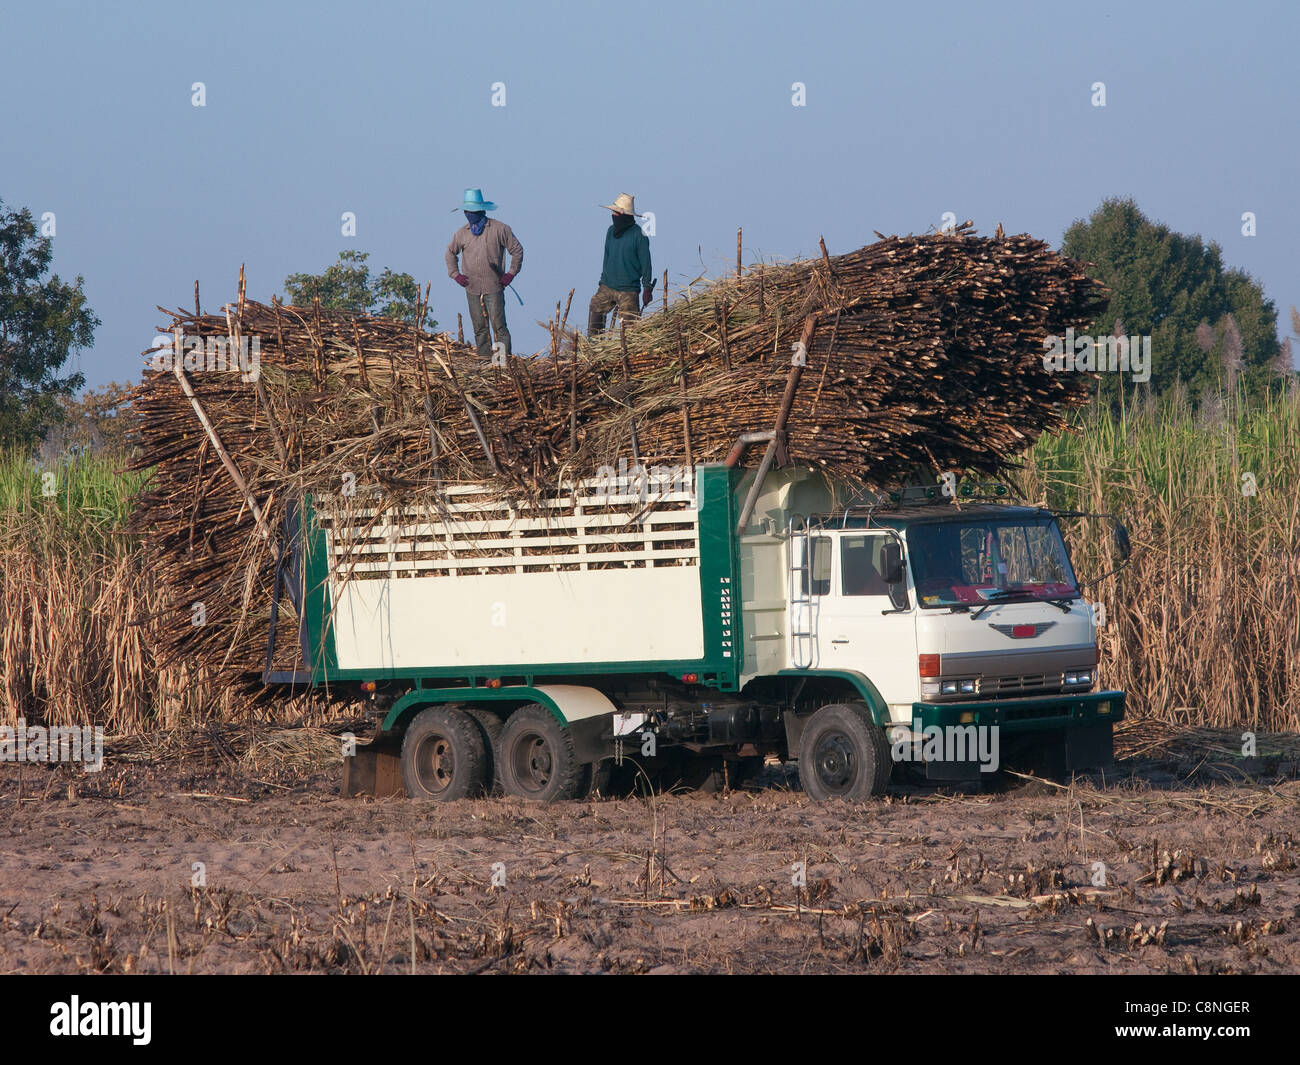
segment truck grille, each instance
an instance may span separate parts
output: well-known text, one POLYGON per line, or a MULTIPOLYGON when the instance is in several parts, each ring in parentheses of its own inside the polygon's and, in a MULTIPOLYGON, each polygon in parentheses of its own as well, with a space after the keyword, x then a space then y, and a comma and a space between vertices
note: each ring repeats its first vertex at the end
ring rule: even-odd
POLYGON ((1064 686, 1064 673, 1053 673, 1051 674, 1032 674, 981 678, 978 685, 980 696, 997 695, 1018 695, 1036 692, 1060 692, 1064 686))

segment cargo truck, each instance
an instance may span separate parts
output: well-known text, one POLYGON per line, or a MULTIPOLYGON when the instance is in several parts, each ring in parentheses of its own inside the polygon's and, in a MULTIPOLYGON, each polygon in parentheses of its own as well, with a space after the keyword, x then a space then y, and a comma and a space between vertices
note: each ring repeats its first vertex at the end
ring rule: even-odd
MULTIPOLYGON (((298 669, 274 670, 275 619, 264 678, 269 683, 305 682, 364 692, 379 719, 376 737, 346 759, 345 793, 395 794, 444 801, 496 792, 546 801, 569 799, 599 788, 618 765, 633 765, 652 779, 737 785, 771 758, 796 761, 802 789, 814 799, 864 800, 882 794, 896 769, 939 780, 974 781, 1005 763, 1057 773, 1103 766, 1112 759, 1112 727, 1124 715, 1125 693, 1097 689, 1097 624, 1081 593, 1056 513, 1011 502, 1002 486, 920 486, 885 496, 864 492, 846 496, 815 471, 797 468, 752 471, 719 463, 594 477, 527 504, 472 487, 449 487, 429 506, 398 507, 379 495, 310 496, 286 519, 291 534, 278 576, 298 606, 298 669)), ((1127 537, 1118 526, 1116 544, 1127 558, 1127 537)))

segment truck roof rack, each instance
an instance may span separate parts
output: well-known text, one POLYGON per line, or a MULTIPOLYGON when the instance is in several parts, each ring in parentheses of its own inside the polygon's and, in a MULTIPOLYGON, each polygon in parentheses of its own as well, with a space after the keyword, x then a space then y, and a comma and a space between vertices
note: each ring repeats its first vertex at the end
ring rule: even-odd
POLYGON ((869 506, 894 507, 936 505, 969 502, 989 502, 1002 503, 1025 502, 1005 481, 973 481, 965 478, 953 491, 945 491, 947 486, 939 484, 908 484, 881 494, 878 502, 869 506))
POLYGON ((856 516, 864 519, 869 526, 874 512, 895 510, 907 507, 923 507, 980 503, 1025 504, 1025 500, 1007 484, 1001 481, 979 482, 967 480, 957 486, 955 495, 945 494, 942 484, 909 484, 876 494, 875 498, 861 503, 852 504, 832 514, 810 515, 810 521, 823 527, 836 520, 842 529, 856 516))

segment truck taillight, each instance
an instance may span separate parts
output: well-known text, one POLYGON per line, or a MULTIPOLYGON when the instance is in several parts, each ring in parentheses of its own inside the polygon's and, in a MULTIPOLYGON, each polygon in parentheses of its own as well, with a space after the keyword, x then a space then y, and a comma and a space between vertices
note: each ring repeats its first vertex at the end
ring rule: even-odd
POLYGON ((922 678, 937 678, 940 674, 940 654, 921 654, 919 657, 919 673, 922 678))
POLYGON ((364 681, 366 682, 361 682, 360 687, 362 691, 372 693, 376 691, 377 685, 376 681, 364 681))
POLYGON ((699 680, 699 675, 696 673, 686 673, 681 676, 682 682, 686 684, 696 684, 699 680))

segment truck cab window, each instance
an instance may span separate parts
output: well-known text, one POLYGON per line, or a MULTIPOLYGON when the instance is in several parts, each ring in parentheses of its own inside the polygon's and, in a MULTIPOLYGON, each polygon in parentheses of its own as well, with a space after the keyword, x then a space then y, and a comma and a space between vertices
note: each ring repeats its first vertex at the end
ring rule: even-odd
POLYGON ((887 538, 881 536, 846 536, 841 539, 841 594, 845 596, 888 596, 891 590, 881 574, 881 550, 887 538))
POLYGON ((827 537, 813 537, 804 539, 800 547, 800 551, 808 551, 811 544, 811 564, 803 570, 801 581, 803 595, 823 596, 829 594, 831 583, 831 540, 827 537), (811 588, 807 585, 811 574, 811 588))

